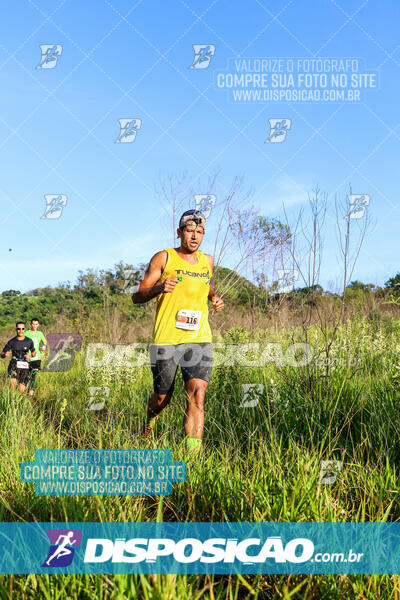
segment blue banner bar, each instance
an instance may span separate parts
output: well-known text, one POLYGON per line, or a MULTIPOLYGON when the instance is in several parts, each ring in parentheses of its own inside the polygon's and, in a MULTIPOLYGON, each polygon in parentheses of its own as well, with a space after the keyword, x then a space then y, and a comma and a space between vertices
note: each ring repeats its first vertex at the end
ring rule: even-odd
POLYGON ((125 574, 130 573, 183 574, 236 574, 400 574, 400 524, 378 523, 0 523, 0 574, 61 573, 125 574))

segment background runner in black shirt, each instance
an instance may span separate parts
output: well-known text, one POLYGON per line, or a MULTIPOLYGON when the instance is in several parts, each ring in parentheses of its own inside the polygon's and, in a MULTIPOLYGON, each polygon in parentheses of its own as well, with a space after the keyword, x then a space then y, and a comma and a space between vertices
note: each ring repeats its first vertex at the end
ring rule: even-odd
POLYGON ((4 347, 2 353, 0 354, 1 358, 11 355, 11 360, 8 367, 8 375, 9 375, 12 388, 15 388, 18 381, 20 391, 24 392, 29 381, 30 373, 28 359, 29 361, 30 356, 34 357, 36 353, 35 352, 33 340, 32 340, 24 336, 25 326, 24 322, 18 322, 16 325, 17 336, 9 340, 4 347))

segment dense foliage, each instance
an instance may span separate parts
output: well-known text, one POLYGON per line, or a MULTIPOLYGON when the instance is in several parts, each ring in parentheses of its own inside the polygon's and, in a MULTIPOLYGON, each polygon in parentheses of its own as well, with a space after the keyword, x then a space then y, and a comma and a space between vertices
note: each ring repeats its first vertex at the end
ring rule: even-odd
MULTIPOLYGON (((76 284, 64 283, 54 287, 37 288, 26 293, 15 290, 5 290, 0 295, 0 329, 12 327, 17 319, 29 321, 33 317, 38 317, 43 325, 50 326, 61 317, 77 329, 86 318, 98 312, 117 310, 129 321, 149 312, 148 306, 131 304, 130 293, 125 292, 126 272, 130 270, 137 273, 132 265, 117 263, 113 270, 97 271, 89 269, 85 272, 80 271, 76 284)), ((276 281, 269 287, 259 281, 256 285, 227 268, 219 267, 216 272, 214 286, 219 293, 223 290, 224 300, 228 301, 230 305, 244 308, 248 305, 264 308, 268 305, 279 300, 281 295, 274 292, 276 281)), ((355 281, 348 286, 345 294, 348 299, 359 299, 372 294, 379 298, 383 298, 389 293, 400 291, 400 272, 386 283, 384 289, 376 286, 355 281)), ((299 288, 290 294, 286 294, 287 299, 297 301, 298 297, 313 296, 336 296, 329 292, 325 292, 321 286, 299 288)))

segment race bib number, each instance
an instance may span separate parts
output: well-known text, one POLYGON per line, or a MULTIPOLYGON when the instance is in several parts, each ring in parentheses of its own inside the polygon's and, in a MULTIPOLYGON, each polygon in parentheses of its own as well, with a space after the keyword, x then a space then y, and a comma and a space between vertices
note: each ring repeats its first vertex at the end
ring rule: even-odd
POLYGON ((176 321, 176 328, 184 329, 189 330, 199 330, 202 311, 197 311, 185 310, 183 309, 178 311, 176 321))
POLYGON ((29 367, 29 365, 27 361, 21 360, 17 360, 17 364, 16 365, 18 369, 28 369, 29 367))

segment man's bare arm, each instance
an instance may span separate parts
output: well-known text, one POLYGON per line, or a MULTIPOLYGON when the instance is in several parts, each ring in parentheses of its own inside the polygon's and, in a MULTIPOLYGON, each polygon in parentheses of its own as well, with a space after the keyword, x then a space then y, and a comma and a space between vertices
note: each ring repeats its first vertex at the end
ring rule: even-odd
POLYGON ((145 303, 157 296, 162 292, 162 285, 155 285, 161 277, 162 271, 165 264, 165 251, 160 251, 154 255, 151 259, 147 269, 139 285, 138 291, 131 295, 133 303, 145 303))
POLYGON ((152 299, 162 293, 169 293, 173 291, 178 281, 178 278, 166 278, 162 284, 156 285, 157 281, 159 281, 166 264, 167 258, 167 252, 164 250, 157 253, 152 257, 147 270, 141 282, 140 283, 138 291, 132 295, 132 299, 133 303, 144 303, 152 299))

